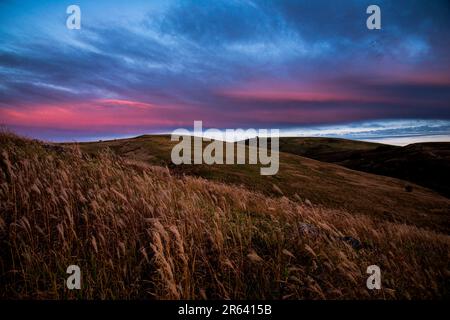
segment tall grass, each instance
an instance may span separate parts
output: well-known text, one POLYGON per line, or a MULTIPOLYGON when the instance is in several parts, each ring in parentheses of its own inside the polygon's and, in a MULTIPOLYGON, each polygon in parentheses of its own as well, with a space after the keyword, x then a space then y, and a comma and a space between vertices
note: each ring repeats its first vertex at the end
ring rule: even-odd
POLYGON ((190 177, 174 177, 166 168, 149 166, 141 162, 125 160, 106 152, 94 157, 82 154, 76 147, 64 149, 4 133, 0 135, 0 298, 7 299, 223 299, 397 299, 448 297, 450 236, 410 226, 373 220, 367 216, 354 216, 342 211, 325 209, 309 203, 295 202, 284 197, 272 198, 238 187, 190 177), (66 268, 73 264, 79 265, 82 273, 82 290, 68 290, 65 285, 66 268), (381 267, 382 274, 382 290, 371 291, 366 288, 366 267, 375 264, 381 267), (362 243, 362 249, 356 249, 342 238, 349 235, 362 243))

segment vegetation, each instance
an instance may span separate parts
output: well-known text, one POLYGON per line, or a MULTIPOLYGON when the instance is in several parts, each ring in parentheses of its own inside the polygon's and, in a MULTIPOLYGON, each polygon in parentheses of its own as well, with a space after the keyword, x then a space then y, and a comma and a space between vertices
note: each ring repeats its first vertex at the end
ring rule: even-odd
MULTIPOLYGON (((95 155, 108 150, 124 158, 134 161, 138 160, 152 165, 167 166, 173 174, 180 176, 186 175, 205 178, 214 181, 241 186, 247 189, 273 197, 283 195, 294 201, 310 201, 314 204, 345 211, 357 215, 367 215, 374 219, 407 224, 450 234, 450 200, 426 188, 401 180, 348 169, 339 165, 313 160, 288 152, 280 152, 280 170, 275 176, 261 176, 259 165, 186 165, 174 166, 170 159, 171 148, 176 142, 170 141, 170 136, 142 136, 138 138, 78 144, 82 152, 95 155), (405 189, 406 185, 410 185, 414 191, 410 192, 405 189)), ((315 141, 318 145, 317 149, 330 149, 332 154, 338 150, 361 150, 373 148, 380 145, 370 143, 337 139, 308 138, 307 149, 311 149, 315 141), (324 147, 324 142, 331 147, 324 147)), ((290 142, 294 138, 281 138, 280 145, 282 151, 286 142, 290 142)))
POLYGON ((81 151, 76 145, 64 147, 28 140, 6 133, 0 135, 0 298, 67 299, 229 299, 399 299, 448 297, 450 239, 447 234, 415 225, 382 220, 372 215, 354 214, 342 210, 318 206, 308 200, 284 196, 281 182, 279 195, 269 195, 241 186, 174 174, 169 169, 117 155, 109 149, 90 154, 81 151), (80 265, 82 273, 82 289, 70 291, 65 287, 66 267, 72 264, 80 265), (366 267, 375 264, 381 267, 382 274, 382 290, 369 291, 366 287, 366 267))
POLYGON ((281 138, 280 145, 281 151, 335 164, 352 169, 380 175, 392 177, 412 182, 431 189, 445 196, 450 198, 450 157, 450 143, 444 142, 415 143, 402 147, 365 142, 331 138, 281 138))

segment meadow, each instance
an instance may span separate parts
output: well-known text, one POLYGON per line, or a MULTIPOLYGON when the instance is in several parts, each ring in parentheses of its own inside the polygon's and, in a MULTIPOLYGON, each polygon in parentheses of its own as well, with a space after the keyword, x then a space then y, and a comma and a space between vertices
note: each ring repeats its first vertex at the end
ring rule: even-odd
POLYGON ((60 146, 22 138, 10 133, 1 133, 0 138, 0 299, 429 299, 449 297, 449 270, 450 236, 444 231, 412 223, 384 220, 372 214, 358 214, 342 209, 323 206, 300 197, 285 196, 282 192, 269 195, 245 186, 188 175, 175 174, 168 167, 151 164, 145 161, 120 156, 107 148, 94 154, 85 152, 77 145, 60 146), (65 285, 67 265, 79 265, 82 273, 82 290, 68 290, 65 285), (366 267, 376 264, 382 269, 382 290, 368 290, 366 286, 366 267))

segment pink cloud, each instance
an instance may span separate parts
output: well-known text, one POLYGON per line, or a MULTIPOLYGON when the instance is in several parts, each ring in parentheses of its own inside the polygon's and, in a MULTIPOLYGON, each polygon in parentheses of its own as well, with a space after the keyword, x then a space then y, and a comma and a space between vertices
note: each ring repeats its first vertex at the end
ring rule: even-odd
POLYGON ((140 108, 145 109, 157 107, 158 106, 153 105, 153 104, 136 101, 119 99, 99 99, 95 101, 101 105, 110 106, 120 106, 136 108, 140 108))
POLYGON ((152 104, 144 103, 136 101, 107 99, 75 104, 53 105, 41 105, 37 104, 27 105, 11 108, 4 108, 0 109, 0 117, 5 125, 11 125, 41 127, 48 127, 62 129, 81 129, 86 130, 93 129, 117 127, 148 126, 163 126, 180 125, 180 120, 176 117, 172 117, 175 111, 184 108, 175 106, 156 106, 152 104), (115 107, 114 112, 109 107, 115 107))
POLYGON ((276 82, 272 80, 258 80, 247 83, 238 87, 224 88, 216 91, 216 95, 229 98, 237 103, 242 102, 271 102, 326 103, 330 104, 334 103, 363 104, 395 104, 399 106, 408 106, 409 104, 428 106, 432 103, 436 106, 448 104, 441 102, 438 97, 419 100, 415 97, 410 97, 403 94, 397 94, 394 89, 392 93, 383 92, 382 95, 370 86, 386 87, 400 85, 411 86, 415 85, 422 86, 450 86, 450 81, 445 77, 427 74, 421 80, 415 73, 407 77, 383 77, 364 80, 363 83, 358 82, 359 77, 353 78, 338 78, 331 81, 324 81, 320 83, 312 81, 308 83, 298 83, 294 81, 276 82))

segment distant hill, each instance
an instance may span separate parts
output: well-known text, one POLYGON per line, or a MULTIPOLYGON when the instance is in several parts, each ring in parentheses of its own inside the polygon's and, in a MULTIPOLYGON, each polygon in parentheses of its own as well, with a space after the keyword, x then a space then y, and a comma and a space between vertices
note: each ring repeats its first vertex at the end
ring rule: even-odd
MULTIPOLYGON (((280 170, 276 176, 261 176, 257 165, 184 165, 176 166, 171 163, 170 156, 171 149, 175 142, 170 141, 170 136, 141 136, 130 139, 85 143, 78 144, 83 152, 95 154, 108 149, 116 154, 134 161, 142 161, 149 164, 167 166, 175 174, 201 177, 211 180, 240 185, 255 191, 274 196, 283 195, 296 201, 309 202, 329 208, 343 209, 352 213, 372 216, 378 219, 405 223, 447 232, 450 232, 450 200, 418 185, 397 179, 348 169, 339 165, 318 161, 294 154, 298 149, 287 150, 282 138, 282 151, 280 155, 280 170)), ((356 149, 367 151, 379 149, 382 145, 341 140, 336 143, 333 139, 331 145, 336 150, 347 152, 356 149)), ((334 154, 321 145, 322 154, 334 154)), ((297 143, 290 143, 295 148, 297 143)))
POLYGON ((322 161, 338 164, 356 170, 403 179, 434 190, 450 198, 450 143, 441 142, 433 143, 418 143, 400 147, 366 142, 327 138, 281 138, 280 143, 280 151, 286 152, 322 161))

